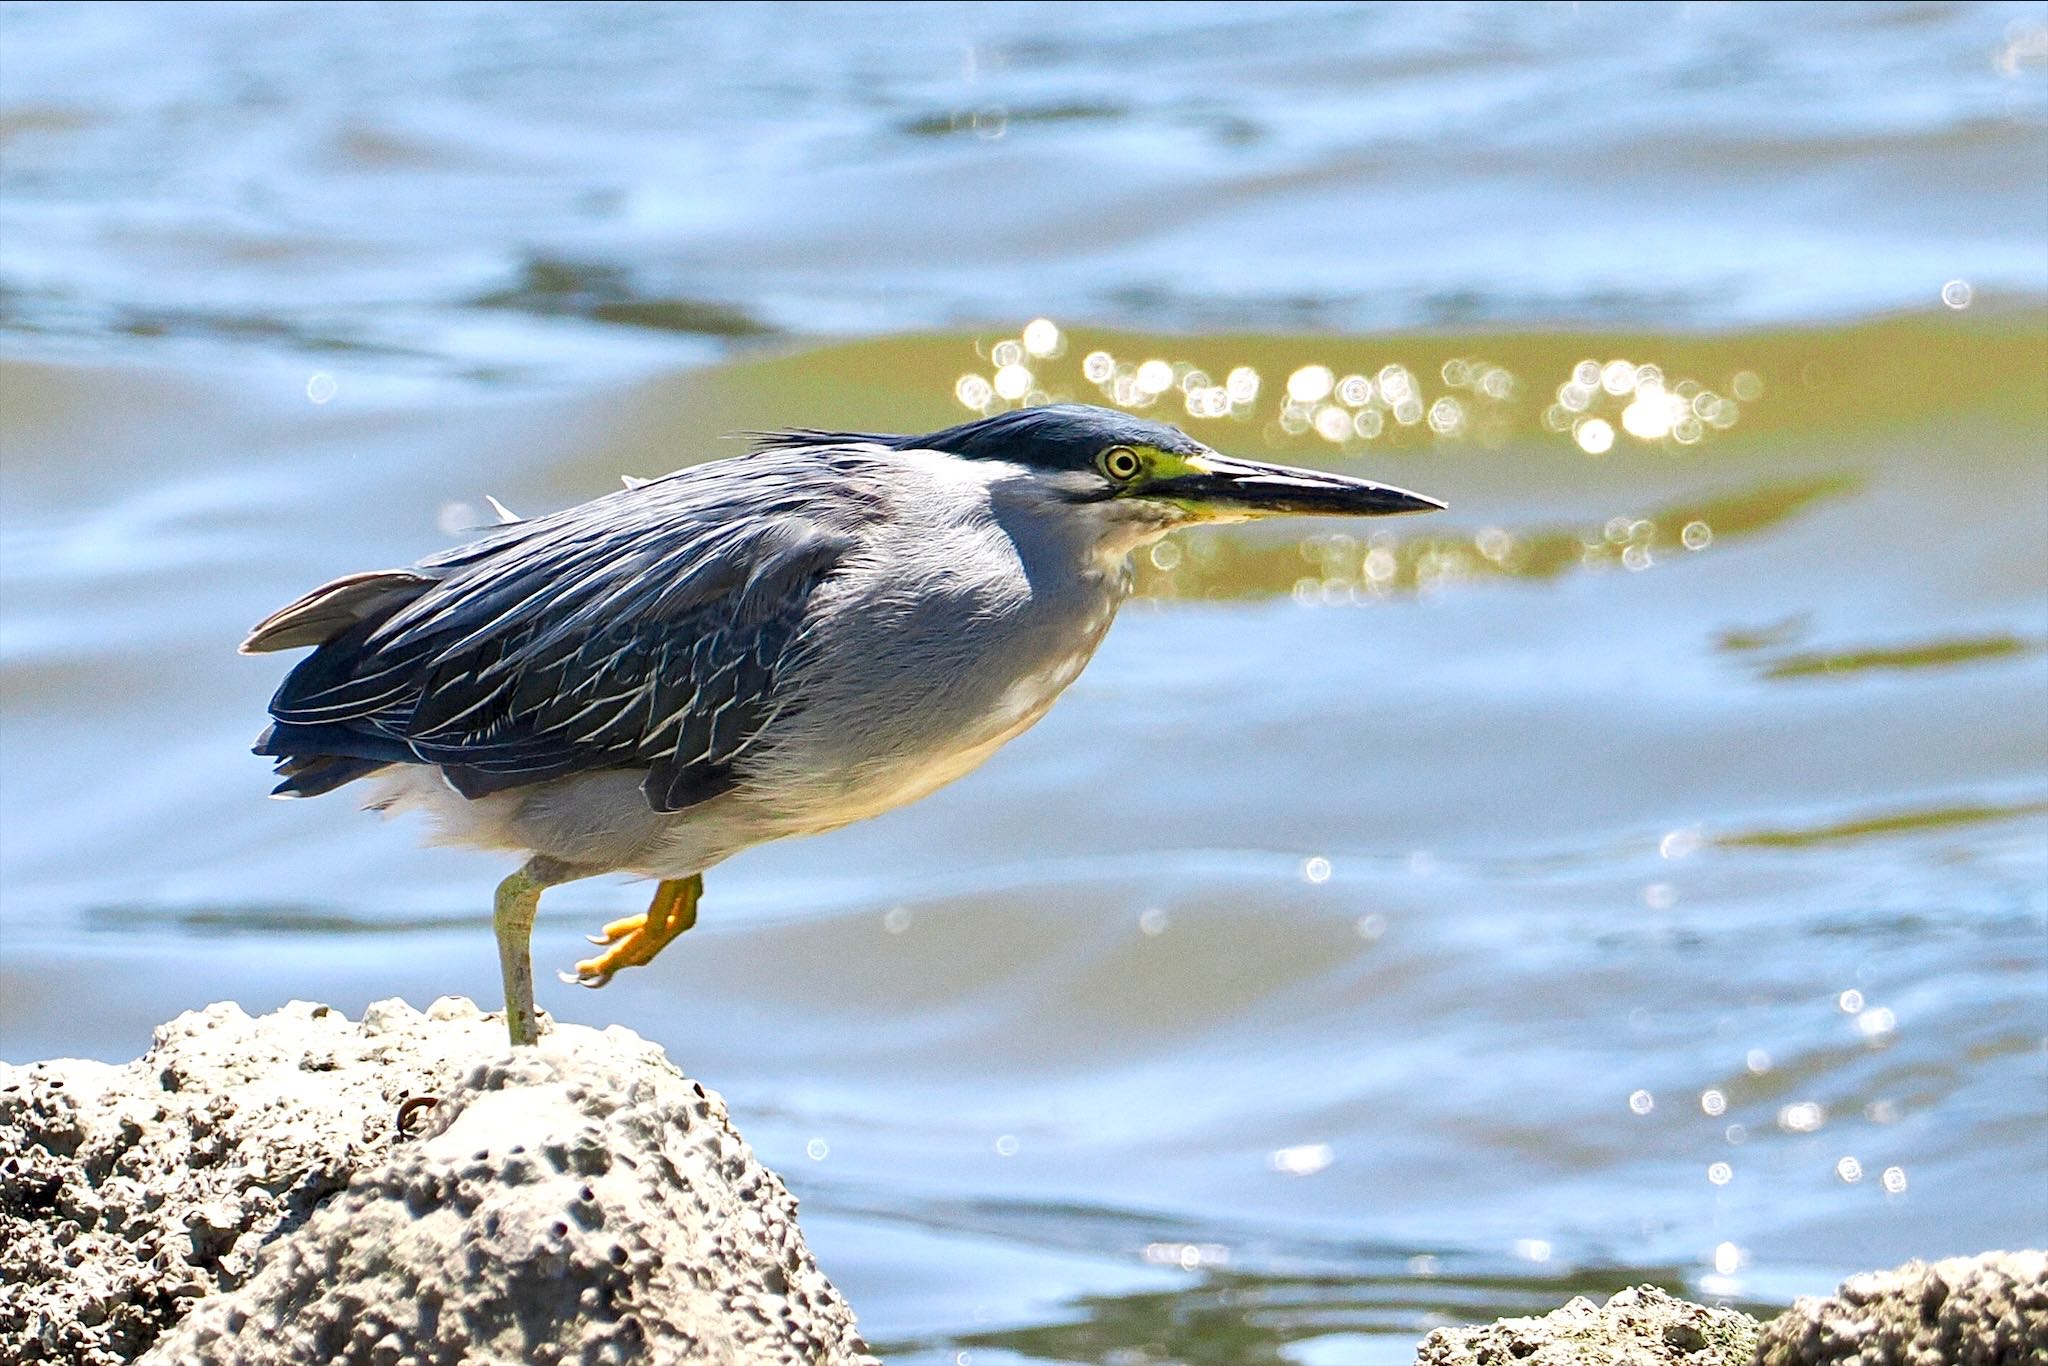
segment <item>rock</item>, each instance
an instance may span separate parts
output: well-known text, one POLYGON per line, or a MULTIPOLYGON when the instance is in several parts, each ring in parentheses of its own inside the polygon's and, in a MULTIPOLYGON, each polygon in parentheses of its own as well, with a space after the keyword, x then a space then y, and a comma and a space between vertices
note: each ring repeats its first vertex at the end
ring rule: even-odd
POLYGON ((1543 1317, 1501 1320, 1481 1327, 1437 1329, 1419 1347, 1416 1366, 2048 1366, 2048 1252, 1997 1252, 1855 1276, 1832 1298, 1804 1298, 1766 1326, 1739 1312, 1691 1304, 1648 1286, 1624 1290, 1600 1309, 1582 1297, 1543 1317))
POLYGON ((1997 1252, 1930 1263, 1913 1261, 1897 1269, 1852 1277, 1830 1298, 1803 1298, 1765 1328, 1756 1366, 2013 1366, 2048 1363, 2048 1252, 1997 1252))
POLYGON ((260 1019, 220 1004, 163 1025, 144 1058, 122 1067, 70 1060, 0 1068, 0 1362, 79 1363, 476 1363, 677 1361, 842 1363, 870 1361, 846 1303, 814 1263, 797 1226, 795 1201, 731 1127, 722 1100, 681 1075, 658 1049, 625 1030, 556 1025, 536 1050, 510 1050, 500 1021, 449 997, 422 1014, 396 1001, 373 1004, 358 1024, 325 1007, 297 1002, 260 1019))
POLYGON ((1480 1327, 1441 1328, 1431 1333, 1418 1349, 1417 1366, 1749 1366, 1759 1332, 1757 1321, 1737 1311, 1700 1306, 1674 1297, 1651 1285, 1620 1291, 1601 1307, 1581 1297, 1542 1317, 1505 1319, 1480 1327))

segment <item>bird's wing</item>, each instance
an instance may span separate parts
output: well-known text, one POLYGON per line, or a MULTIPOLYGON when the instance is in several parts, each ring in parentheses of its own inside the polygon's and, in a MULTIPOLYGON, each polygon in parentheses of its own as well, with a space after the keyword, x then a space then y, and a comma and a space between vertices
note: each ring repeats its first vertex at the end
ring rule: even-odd
POLYGON ((875 502, 854 471, 830 469, 816 456, 758 456, 699 467, 544 518, 512 525, 418 566, 439 581, 393 613, 342 631, 294 670, 271 704, 278 725, 263 748, 276 754, 317 752, 440 764, 469 797, 575 772, 621 768, 648 769, 645 791, 654 810, 677 810, 716 795, 732 783, 732 765, 789 699, 778 690, 781 665, 800 631, 813 593, 846 556, 875 502))

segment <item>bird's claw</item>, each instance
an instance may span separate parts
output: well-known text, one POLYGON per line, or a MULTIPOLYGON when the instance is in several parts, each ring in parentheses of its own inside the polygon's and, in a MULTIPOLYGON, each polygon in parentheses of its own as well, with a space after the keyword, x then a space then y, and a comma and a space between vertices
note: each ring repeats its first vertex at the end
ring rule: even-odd
POLYGON ((651 960, 653 953, 646 943, 646 915, 640 914, 608 922, 597 935, 586 936, 589 942, 607 950, 601 954, 574 964, 573 972, 557 973, 564 983, 595 989, 605 986, 620 968, 640 965, 651 960))

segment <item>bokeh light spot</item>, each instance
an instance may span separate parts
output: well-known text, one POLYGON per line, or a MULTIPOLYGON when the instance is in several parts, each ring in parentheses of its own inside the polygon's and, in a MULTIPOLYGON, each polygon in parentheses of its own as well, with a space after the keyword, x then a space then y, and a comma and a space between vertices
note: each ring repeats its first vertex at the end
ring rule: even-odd
POLYGON ((1043 358, 1056 355, 1061 347, 1062 338, 1059 328, 1047 318, 1038 318, 1027 324, 1022 333, 1022 343, 1024 348, 1032 357, 1043 358))
POLYGON ((1327 397, 1332 391, 1335 382, 1333 372, 1326 366, 1317 364, 1302 367, 1291 374, 1287 382, 1287 394, 1291 400, 1301 403, 1315 403, 1327 397))
POLYGON ((1614 445, 1614 430, 1610 423, 1601 418, 1590 418, 1577 423, 1574 428, 1574 437, 1580 448, 1588 454, 1597 456, 1606 454, 1614 445))
POLYGON ((976 374, 964 374, 955 382, 955 398, 965 407, 978 411, 987 407, 994 397, 994 388, 986 378, 976 374))

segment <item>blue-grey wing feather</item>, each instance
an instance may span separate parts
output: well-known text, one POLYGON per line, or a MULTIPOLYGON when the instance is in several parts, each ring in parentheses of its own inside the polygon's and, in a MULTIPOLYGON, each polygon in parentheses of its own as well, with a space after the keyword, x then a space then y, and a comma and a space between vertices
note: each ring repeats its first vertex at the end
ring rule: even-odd
POLYGON ((271 703, 277 724, 258 749, 301 765, 313 753, 363 761, 436 763, 469 796, 593 769, 645 769, 647 799, 656 810, 678 810, 725 790, 738 760, 777 714, 793 704, 782 669, 799 637, 814 593, 855 545, 879 502, 869 454, 813 450, 764 454, 697 467, 550 516, 517 523, 416 566, 417 596, 335 635, 295 669, 271 703))

